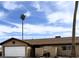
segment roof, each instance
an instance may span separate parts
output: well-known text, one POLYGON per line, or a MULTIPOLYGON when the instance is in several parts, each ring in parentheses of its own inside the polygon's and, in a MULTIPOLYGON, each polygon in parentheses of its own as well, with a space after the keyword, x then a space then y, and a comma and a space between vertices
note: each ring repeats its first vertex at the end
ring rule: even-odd
MULTIPOLYGON (((65 37, 61 38, 50 38, 38 39, 27 40, 23 40, 31 44, 32 45, 46 45, 46 44, 50 45, 51 44, 55 45, 59 44, 57 45, 62 44, 71 44, 72 42, 72 37, 65 37)), ((76 43, 79 43, 79 37, 76 37, 76 43)))
MULTIPOLYGON (((11 38, 1 43, 0 44, 1 45, 9 41, 15 39, 13 40, 18 40, 27 44, 31 46, 36 45, 56 45, 67 44, 71 44, 72 42, 72 37, 64 37, 62 38, 47 38, 39 39, 35 39, 23 40, 18 39, 14 38, 11 38)), ((79 37, 76 37, 76 43, 79 44, 79 37)))
POLYGON ((1 45, 11 40, 15 40, 28 44, 30 47, 31 45, 29 43, 19 39, 15 38, 11 38, 5 41, 0 43, 0 45, 1 45))

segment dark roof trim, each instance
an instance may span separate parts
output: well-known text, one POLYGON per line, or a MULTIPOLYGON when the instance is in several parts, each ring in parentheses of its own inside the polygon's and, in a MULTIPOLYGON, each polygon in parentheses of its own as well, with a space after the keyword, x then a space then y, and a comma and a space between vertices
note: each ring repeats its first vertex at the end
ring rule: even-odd
POLYGON ((1 43, 0 44, 1 45, 2 45, 7 42, 11 40, 16 40, 24 43, 29 45, 30 46, 32 45, 30 44, 29 43, 19 39, 15 38, 11 38, 1 43))
MULTIPOLYGON (((52 46, 63 45, 72 45, 72 43, 67 43, 63 44, 65 43, 62 43, 58 44, 34 44, 31 46, 49 46, 54 45, 52 46)), ((76 43, 76 45, 79 45, 79 43, 76 43)))

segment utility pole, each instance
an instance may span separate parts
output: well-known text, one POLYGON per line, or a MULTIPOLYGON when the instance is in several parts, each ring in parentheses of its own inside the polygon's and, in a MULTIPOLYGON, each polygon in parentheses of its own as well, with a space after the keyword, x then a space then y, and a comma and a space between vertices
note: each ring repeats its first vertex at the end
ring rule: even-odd
POLYGON ((73 22, 72 35, 72 52, 71 53, 72 57, 76 57, 76 41, 75 34, 76 30, 75 32, 76 26, 76 18, 78 6, 78 1, 75 1, 75 6, 73 18, 73 22))
POLYGON ((23 35, 24 37, 23 31, 24 33, 23 29, 25 29, 23 27, 24 23, 23 22, 25 19, 25 15, 23 13, 20 17, 22 21, 22 40, 24 39, 23 35))

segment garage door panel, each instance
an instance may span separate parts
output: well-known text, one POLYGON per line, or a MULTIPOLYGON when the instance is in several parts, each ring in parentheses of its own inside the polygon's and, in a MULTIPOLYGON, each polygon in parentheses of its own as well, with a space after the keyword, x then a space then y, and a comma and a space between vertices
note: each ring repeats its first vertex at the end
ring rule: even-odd
POLYGON ((11 57, 15 56, 13 57, 17 56, 21 56, 24 57, 25 55, 25 47, 24 46, 22 47, 5 47, 5 56, 13 56, 11 57))

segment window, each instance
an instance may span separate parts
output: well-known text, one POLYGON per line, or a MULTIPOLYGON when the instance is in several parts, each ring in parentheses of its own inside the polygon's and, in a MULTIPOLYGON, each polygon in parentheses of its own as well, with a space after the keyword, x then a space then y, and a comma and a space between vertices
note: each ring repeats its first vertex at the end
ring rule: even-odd
POLYGON ((67 47, 67 50, 71 50, 72 48, 72 46, 70 45, 65 46, 67 47))
POLYGON ((63 45, 62 50, 66 50, 66 46, 64 46, 63 45))
POLYGON ((72 48, 72 46, 70 45, 64 45, 66 46, 62 46, 62 50, 71 50, 72 48))

